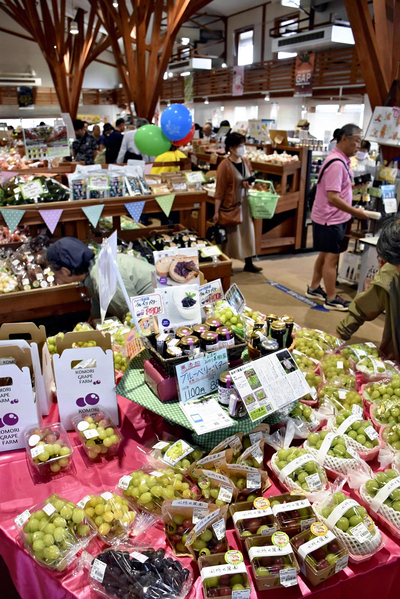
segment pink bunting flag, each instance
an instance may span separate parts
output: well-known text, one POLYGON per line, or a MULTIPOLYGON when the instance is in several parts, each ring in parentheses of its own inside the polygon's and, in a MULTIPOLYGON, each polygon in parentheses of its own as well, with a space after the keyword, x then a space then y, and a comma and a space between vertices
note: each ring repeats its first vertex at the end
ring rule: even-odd
POLYGON ((51 234, 53 234, 56 227, 62 214, 63 209, 54 209, 50 210, 39 210, 39 212, 48 229, 50 230, 51 234))

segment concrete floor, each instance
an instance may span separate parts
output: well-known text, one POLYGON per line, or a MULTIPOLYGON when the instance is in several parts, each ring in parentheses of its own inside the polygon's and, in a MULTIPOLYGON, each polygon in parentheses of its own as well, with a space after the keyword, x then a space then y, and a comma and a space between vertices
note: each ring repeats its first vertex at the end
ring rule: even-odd
MULTIPOLYGON (((257 309, 264 313, 274 313, 278 315, 291 314, 299 325, 323 330, 331 334, 336 334, 336 326, 346 313, 334 311, 325 312, 312 309, 306 304, 284 292, 269 285, 265 281, 270 280, 280 284, 304 296, 310 280, 317 253, 306 253, 293 255, 263 257, 255 263, 264 269, 260 274, 254 274, 243 272, 244 263, 233 259, 234 275, 232 279, 240 288, 246 299, 247 304, 252 308, 257 309)), ((365 323, 352 338, 352 342, 371 341, 379 345, 382 337, 384 317, 382 314, 377 320, 365 323)), ((351 300, 356 294, 356 287, 342 283, 338 288, 338 293, 346 299, 351 300)))

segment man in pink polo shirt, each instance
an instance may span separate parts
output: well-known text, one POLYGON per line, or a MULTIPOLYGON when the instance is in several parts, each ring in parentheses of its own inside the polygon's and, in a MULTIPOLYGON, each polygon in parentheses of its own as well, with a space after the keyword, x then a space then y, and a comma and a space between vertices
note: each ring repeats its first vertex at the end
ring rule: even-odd
POLYGON ((311 214, 313 225, 314 250, 319 251, 318 257, 315 263, 311 284, 307 289, 307 297, 324 300, 324 307, 330 310, 347 311, 350 302, 343 300, 336 292, 336 276, 341 244, 345 236, 348 223, 352 216, 361 219, 367 219, 364 210, 352 207, 352 180, 353 174, 350 168, 350 157, 355 154, 360 144, 361 130, 356 125, 348 124, 343 127, 338 134, 336 146, 327 157, 320 173, 314 202, 311 214), (324 280, 325 292, 320 285, 322 279, 324 280))

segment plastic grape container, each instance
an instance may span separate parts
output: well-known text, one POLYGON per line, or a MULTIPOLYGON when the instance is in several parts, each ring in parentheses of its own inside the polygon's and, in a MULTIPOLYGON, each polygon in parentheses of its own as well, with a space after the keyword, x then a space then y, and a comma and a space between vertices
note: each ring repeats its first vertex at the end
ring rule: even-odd
POLYGON ((108 544, 121 541, 127 538, 132 527, 137 514, 133 507, 126 498, 109 491, 105 491, 99 495, 88 495, 78 502, 78 506, 83 508, 87 516, 92 519, 100 539, 108 544))
POLYGON ((265 471, 239 464, 220 464, 218 467, 218 471, 229 478, 239 491, 235 502, 237 503, 249 501, 253 501, 258 497, 262 496, 264 493, 271 485, 267 472, 265 471))
POLYGON ((209 556, 226 552, 229 548, 228 540, 226 534, 226 525, 228 506, 224 506, 214 511, 210 512, 207 516, 198 521, 189 533, 186 539, 185 544, 192 556, 193 561, 202 556, 209 556))
POLYGON ((345 437, 335 432, 330 432, 326 430, 310 434, 304 444, 304 448, 312 455, 317 458, 320 463, 333 474, 336 479, 336 475, 347 475, 353 470, 359 468, 360 464, 360 459, 355 450, 348 446, 345 437))
POLYGON ((265 536, 271 536, 278 528, 271 509, 268 499, 261 497, 252 501, 247 501, 233 505, 231 505, 229 509, 237 536, 244 548, 243 544, 246 538, 260 535, 265 536))
POLYGON ((366 420, 349 410, 343 410, 337 414, 335 418, 329 421, 328 428, 334 432, 338 432, 344 436, 349 446, 356 450, 360 457, 366 461, 370 461, 377 456, 381 445, 378 434, 369 420, 366 420))
POLYGON ((20 515, 16 520, 16 525, 21 525, 20 534, 27 550, 37 563, 52 570, 62 571, 71 564, 80 550, 84 549, 96 534, 95 529, 83 510, 74 503, 54 494, 31 509, 20 515))
POLYGON ((100 411, 93 411, 83 416, 79 414, 74 415, 71 419, 73 426, 86 453, 91 460, 99 460, 102 458, 107 458, 114 457, 118 452, 123 437, 119 429, 112 420, 107 410, 100 408, 100 411))
POLYGON ((363 357, 371 356, 375 358, 379 358, 379 352, 375 344, 370 342, 362 344, 351 344, 343 348, 342 348, 341 352, 350 362, 355 364, 359 362, 363 357))
POLYGON ((203 591, 205 599, 209 599, 221 597, 232 598, 232 591, 244 591, 247 589, 251 590, 251 585, 249 576, 242 555, 239 551, 234 551, 237 562, 241 559, 240 563, 227 563, 225 553, 216 554, 199 558, 198 564, 203 587, 203 591))
POLYGON ((382 399, 381 401, 371 405, 370 410, 370 414, 372 419, 381 426, 398 423, 400 425, 400 397, 395 396, 388 399, 382 399))
POLYGON ((350 361, 346 359, 343 355, 339 354, 333 354, 327 356, 322 360, 321 364, 322 370, 328 382, 335 378, 341 376, 350 374, 350 361))
POLYGON ((328 479, 324 468, 319 464, 315 458, 304 449, 293 447, 280 450, 271 457, 271 467, 281 483, 288 491, 292 491, 301 489, 307 494, 325 490, 328 486, 328 479))
POLYGON ((388 469, 385 471, 376 473, 374 477, 361 486, 359 493, 362 500, 378 520, 381 523, 396 537, 400 539, 400 475, 393 469, 388 469))
MULTIPOLYGON (((363 407, 362 396, 356 390, 341 387, 333 384, 326 384, 320 389, 319 394, 320 404, 324 405, 326 400, 329 400, 333 405, 336 410, 351 409, 354 404, 363 407)), ((340 385, 342 385, 345 377, 341 377, 340 385)))
POLYGON ((392 424, 384 427, 381 431, 381 436, 383 441, 386 442, 393 451, 398 452, 400 451, 400 424, 396 423, 392 424))
POLYGON ((170 467, 173 467, 178 472, 185 474, 192 464, 203 457, 204 453, 200 448, 192 446, 184 440, 181 439, 176 441, 167 441, 161 440, 151 445, 151 456, 155 459, 160 460, 170 467))
POLYGON ((391 398, 395 399, 397 396, 400 400, 400 375, 393 375, 391 380, 387 378, 377 382, 372 382, 365 384, 362 388, 362 392, 364 401, 370 404, 384 400, 388 400, 391 398))
POLYGON ((292 491, 291 493, 286 493, 279 495, 269 497, 269 499, 275 523, 277 529, 281 530, 287 534, 289 538, 309 528, 317 519, 309 501, 301 492, 292 491))
POLYGON ((52 476, 67 470, 71 464, 73 451, 74 451, 64 427, 61 423, 55 423, 41 428, 37 425, 29 427, 24 434, 25 446, 31 462, 41 475, 48 476, 52 476))
POLYGON ((299 571, 299 566, 288 536, 283 532, 279 531, 277 535, 252 537, 246 538, 245 543, 251 565, 256 586, 259 591, 281 588, 289 585, 285 584, 287 575, 291 578, 296 579, 299 571))

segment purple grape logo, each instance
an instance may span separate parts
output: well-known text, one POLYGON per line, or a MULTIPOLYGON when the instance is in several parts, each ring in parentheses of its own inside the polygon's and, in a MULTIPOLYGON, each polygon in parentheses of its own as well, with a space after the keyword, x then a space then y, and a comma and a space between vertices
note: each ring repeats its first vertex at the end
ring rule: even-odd
POLYGON ((18 423, 19 419, 17 415, 14 413, 8 413, 3 416, 3 418, 0 418, 0 428, 4 428, 2 427, 7 426, 9 427, 14 426, 18 423))
POLYGON ((93 382, 94 385, 98 385, 101 384, 101 381, 99 380, 93 382))
POLYGON ((76 400, 76 402, 77 406, 82 408, 86 406, 87 405, 93 406, 99 403, 100 399, 98 395, 94 393, 89 393, 85 398, 81 397, 76 400))
POLYGON ((19 403, 19 400, 17 399, 15 399, 11 401, 10 404, 15 404, 19 403))

